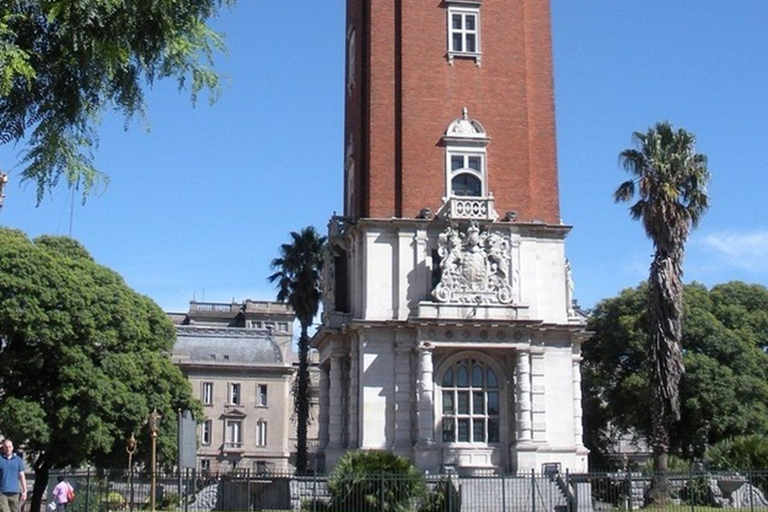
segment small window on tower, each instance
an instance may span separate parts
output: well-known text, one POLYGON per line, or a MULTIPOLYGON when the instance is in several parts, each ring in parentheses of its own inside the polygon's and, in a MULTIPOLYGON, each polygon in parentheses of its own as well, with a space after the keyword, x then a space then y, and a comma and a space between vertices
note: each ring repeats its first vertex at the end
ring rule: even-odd
POLYGON ((474 58, 479 66, 480 60, 480 11, 477 5, 469 4, 465 4, 460 6, 449 6, 448 11, 448 59, 451 64, 455 57, 467 57, 474 58))
POLYGON ((484 196, 483 186, 484 172, 484 154, 480 153, 475 154, 471 153, 449 153, 450 163, 449 175, 450 183, 450 195, 456 197, 480 197, 484 196))

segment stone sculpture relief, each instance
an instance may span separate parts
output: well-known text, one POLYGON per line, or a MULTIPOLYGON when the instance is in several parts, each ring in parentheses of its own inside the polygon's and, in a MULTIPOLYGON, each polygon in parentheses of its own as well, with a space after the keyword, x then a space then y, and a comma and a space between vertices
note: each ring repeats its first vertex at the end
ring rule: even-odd
POLYGON ((510 238, 498 232, 481 232, 477 224, 471 223, 465 234, 453 227, 448 227, 438 238, 439 247, 441 278, 431 295, 439 302, 444 303, 477 304, 510 304, 513 299, 513 292, 511 276, 511 245, 510 238))

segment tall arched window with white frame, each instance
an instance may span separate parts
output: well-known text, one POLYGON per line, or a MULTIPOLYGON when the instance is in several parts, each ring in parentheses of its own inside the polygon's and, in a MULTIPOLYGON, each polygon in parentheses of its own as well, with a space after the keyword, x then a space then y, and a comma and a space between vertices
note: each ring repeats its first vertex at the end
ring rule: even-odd
POLYGON ((491 366, 481 359, 469 357, 457 360, 443 371, 440 381, 441 395, 440 394, 441 439, 444 444, 456 443, 478 445, 488 445, 501 443, 501 397, 502 391, 497 374, 491 366))

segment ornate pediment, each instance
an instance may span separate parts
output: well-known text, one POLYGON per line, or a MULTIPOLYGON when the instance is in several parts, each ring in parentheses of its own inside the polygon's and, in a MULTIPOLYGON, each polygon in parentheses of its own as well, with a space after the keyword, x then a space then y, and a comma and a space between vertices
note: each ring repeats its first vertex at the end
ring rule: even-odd
POLYGON ((515 284, 512 268, 512 244, 509 236, 500 232, 482 231, 474 221, 464 234, 454 227, 448 227, 439 237, 439 248, 441 277, 432 294, 436 301, 443 303, 474 304, 509 304, 514 301, 513 288, 515 284))

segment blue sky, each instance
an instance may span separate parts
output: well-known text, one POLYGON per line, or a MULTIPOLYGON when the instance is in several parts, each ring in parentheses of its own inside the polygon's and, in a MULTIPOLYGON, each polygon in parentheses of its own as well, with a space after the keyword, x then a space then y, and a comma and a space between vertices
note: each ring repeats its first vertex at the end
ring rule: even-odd
MULTIPOLYGON (((203 98, 194 109, 172 81, 157 83, 147 94, 149 132, 143 123, 133 121, 125 132, 123 119, 109 113, 104 115, 96 164, 111 176, 111 184, 102 194, 91 196, 84 207, 77 200, 72 210, 72 233, 99 261, 121 273, 132 287, 156 300, 165 310, 185 310, 190 299, 218 301, 274 298, 274 290, 266 280, 270 261, 289 232, 312 223, 323 232, 329 216, 342 205, 344 1, 340 0, 243 0, 212 22, 225 35, 229 53, 217 57, 217 69, 226 75, 222 98, 212 107, 203 98)), ((566 242, 581 305, 588 306, 646 278, 652 249, 639 223, 630 220, 625 206, 612 203, 612 192, 626 176, 618 165, 617 153, 631 145, 631 133, 665 119, 698 135, 698 149, 709 156, 711 209, 689 240, 684 279, 711 285, 736 279, 768 285, 768 172, 768 2, 757 0, 726 2, 710 0, 579 1, 552 0, 558 156, 562 221, 575 227, 566 242)), ((22 146, 0 146, 0 168, 12 172, 0 224, 25 230, 30 236, 70 232, 70 193, 61 185, 35 209, 34 185, 19 186, 16 165, 22 146)))

